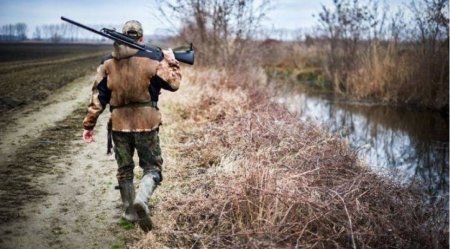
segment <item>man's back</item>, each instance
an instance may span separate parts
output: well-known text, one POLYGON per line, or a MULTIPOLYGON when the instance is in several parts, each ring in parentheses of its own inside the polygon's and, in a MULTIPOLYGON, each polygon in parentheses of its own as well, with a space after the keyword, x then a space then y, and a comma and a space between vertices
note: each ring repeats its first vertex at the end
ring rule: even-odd
POLYGON ((104 69, 107 76, 107 88, 111 91, 111 95, 109 103, 112 108, 112 129, 115 131, 149 131, 157 128, 161 122, 161 116, 156 106, 152 106, 152 101, 157 102, 155 96, 152 97, 149 88, 152 79, 156 74, 160 62, 147 53, 135 50, 125 46, 117 46, 111 57, 104 62, 104 69))
POLYGON ((161 88, 169 90, 177 90, 181 76, 179 72, 179 63, 174 60, 169 61, 163 58, 159 58, 152 54, 134 49, 121 45, 115 45, 115 48, 111 56, 106 57, 97 70, 96 83, 93 93, 92 111, 89 111, 84 121, 85 127, 89 128, 91 124, 95 123, 100 111, 109 102, 111 109, 112 131, 133 132, 151 131, 158 128, 161 123, 161 115, 156 105, 161 88), (94 103, 96 97, 100 103, 94 103))

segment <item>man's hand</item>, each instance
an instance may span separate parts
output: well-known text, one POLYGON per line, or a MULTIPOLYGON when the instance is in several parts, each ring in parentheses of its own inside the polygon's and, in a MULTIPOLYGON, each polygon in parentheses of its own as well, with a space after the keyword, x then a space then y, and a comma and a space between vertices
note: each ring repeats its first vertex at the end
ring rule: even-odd
POLYGON ((163 50, 164 58, 168 60, 170 62, 177 60, 175 58, 175 56, 171 48, 166 49, 168 50, 163 50))
POLYGON ((84 130, 83 133, 83 138, 84 142, 89 143, 96 141, 94 139, 94 131, 92 130, 84 130))

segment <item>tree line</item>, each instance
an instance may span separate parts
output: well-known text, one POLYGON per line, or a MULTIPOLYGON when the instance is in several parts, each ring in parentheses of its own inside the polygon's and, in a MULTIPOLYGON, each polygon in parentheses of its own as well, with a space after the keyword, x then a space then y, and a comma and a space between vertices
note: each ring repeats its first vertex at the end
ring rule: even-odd
POLYGON ((18 23, 14 24, 10 24, 4 25, 0 27, 0 40, 5 40, 9 41, 16 40, 14 41, 22 40, 26 40, 27 38, 27 31, 28 29, 26 24, 24 23, 18 23))
MULTIPOLYGON (((85 30, 73 25, 65 23, 57 24, 51 24, 36 26, 30 38, 27 34, 28 32, 28 25, 24 23, 18 23, 14 24, 7 24, 0 27, 0 41, 16 41, 33 40, 37 41, 62 42, 92 41, 103 42, 105 39, 95 34, 85 30)), ((100 29, 104 27, 112 27, 112 25, 90 25, 95 29, 100 29)))

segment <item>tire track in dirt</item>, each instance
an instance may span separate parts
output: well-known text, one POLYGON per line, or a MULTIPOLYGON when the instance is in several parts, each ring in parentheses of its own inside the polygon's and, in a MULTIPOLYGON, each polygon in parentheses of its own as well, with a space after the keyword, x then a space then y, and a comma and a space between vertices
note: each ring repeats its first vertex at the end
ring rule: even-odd
POLYGON ((64 58, 57 58, 53 60, 48 60, 47 58, 40 60, 30 62, 29 60, 20 61, 14 62, 8 62, 0 63, 0 73, 7 73, 13 71, 22 70, 26 68, 27 68, 50 65, 59 64, 76 61, 91 58, 93 57, 98 58, 102 58, 100 57, 106 53, 103 52, 99 52, 95 53, 91 53, 87 55, 73 56, 74 57, 64 58))
POLYGON ((119 192, 114 190, 116 165, 113 156, 106 156, 106 151, 105 126, 107 115, 102 115, 95 131, 100 131, 96 143, 85 145, 81 140, 81 122, 85 112, 85 107, 92 81, 92 75, 74 81, 58 91, 44 102, 24 109, 8 119, 8 125, 4 126, 0 135, 0 175, 2 179, 0 183, 0 248, 99 248, 124 247, 125 230, 121 229, 116 223, 120 214, 119 203, 119 192))
POLYGON ((0 222, 3 223, 23 216, 20 211, 25 200, 29 201, 45 194, 45 192, 40 188, 33 187, 38 183, 31 183, 38 175, 56 173, 51 164, 47 162, 47 156, 58 155, 64 145, 57 138, 61 139, 64 135, 68 134, 69 125, 64 122, 67 116, 72 113, 81 102, 85 101, 89 91, 88 78, 84 77, 69 84, 55 93, 52 97, 48 98, 45 102, 27 107, 11 116, 7 118, 7 125, 1 129, 0 136, 0 174, 4 180, 0 182, 0 200, 2 204, 0 208, 0 222), (59 126, 55 126, 58 122, 62 122, 59 126))
POLYGON ((38 104, 34 104, 23 109, 2 120, 3 124, 0 130, 0 161, 10 161, 12 157, 19 148, 27 144, 32 140, 37 138, 41 134, 43 130, 55 125, 56 122, 63 120, 76 109, 77 105, 81 103, 86 103, 89 93, 93 76, 87 76, 76 80, 57 91, 45 101, 38 104))

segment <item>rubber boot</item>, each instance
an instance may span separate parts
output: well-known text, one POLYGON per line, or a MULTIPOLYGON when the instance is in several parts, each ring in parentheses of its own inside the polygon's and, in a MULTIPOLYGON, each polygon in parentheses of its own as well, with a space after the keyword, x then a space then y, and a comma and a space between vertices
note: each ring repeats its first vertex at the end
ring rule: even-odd
POLYGON ((119 182, 119 184, 120 192, 124 210, 124 212, 121 217, 130 222, 136 222, 138 219, 133 203, 134 203, 135 195, 135 191, 133 183, 131 180, 127 180, 129 181, 125 181, 119 182))
POLYGON ((149 209, 147 204, 149 199, 153 192, 156 187, 156 183, 153 174, 147 174, 143 176, 143 177, 139 186, 139 190, 134 201, 134 208, 136 211, 138 218, 137 222, 141 228, 144 232, 149 232, 152 228, 152 222, 149 216, 149 209))

